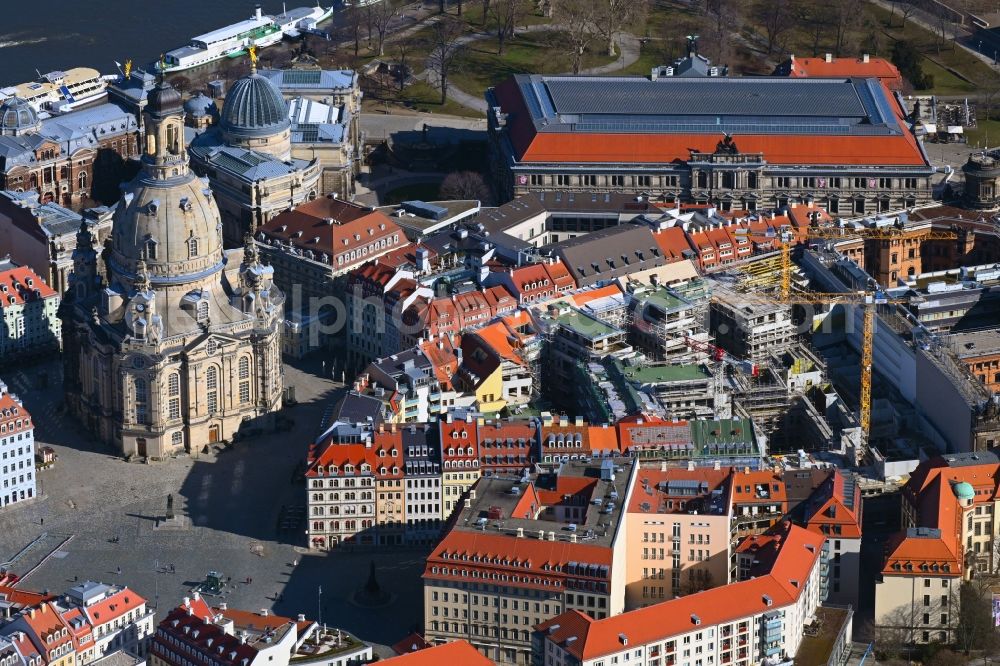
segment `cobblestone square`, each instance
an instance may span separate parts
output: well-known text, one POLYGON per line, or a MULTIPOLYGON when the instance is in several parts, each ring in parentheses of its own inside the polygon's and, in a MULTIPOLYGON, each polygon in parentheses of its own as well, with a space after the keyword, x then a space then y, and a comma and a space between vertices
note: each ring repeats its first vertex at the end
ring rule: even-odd
POLYGON ((305 553, 304 521, 291 530, 278 530, 291 521, 289 508, 305 506, 304 485, 295 479, 324 411, 339 394, 340 385, 319 376, 319 363, 285 367, 285 386, 294 386, 297 405, 285 408, 281 414, 295 421, 290 431, 262 434, 221 452, 195 458, 184 457, 153 464, 128 463, 91 437, 63 411, 59 368, 55 363, 0 374, 11 390, 20 396, 35 419, 37 446, 51 445, 59 456, 53 468, 39 472, 39 498, 0 512, 0 562, 8 562, 27 547, 7 568, 25 577, 24 588, 61 592, 79 578, 129 584, 164 611, 180 602, 211 571, 219 571, 231 580, 217 600, 248 610, 268 609, 293 617, 300 613, 349 630, 367 640, 389 645, 417 626, 421 617, 421 574, 425 553, 419 550, 338 552, 324 556, 305 553), (348 597, 366 581, 371 560, 375 561, 379 583, 395 595, 395 603, 374 612, 351 605, 348 597), (166 514, 167 496, 172 494, 179 524, 156 527, 166 514))

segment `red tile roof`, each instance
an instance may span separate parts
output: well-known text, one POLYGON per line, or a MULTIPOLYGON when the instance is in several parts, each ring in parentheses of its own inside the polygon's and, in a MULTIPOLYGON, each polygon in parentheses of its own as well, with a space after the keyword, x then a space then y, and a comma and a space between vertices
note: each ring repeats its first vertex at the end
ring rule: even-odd
POLYGON ((667 261, 678 261, 685 258, 684 253, 690 253, 693 251, 687 236, 682 227, 676 226, 660 230, 655 230, 653 234, 662 254, 667 261))
POLYGON ((431 646, 423 637, 416 633, 411 633, 403 639, 399 641, 391 646, 394 652, 398 655, 406 654, 427 648, 431 646))
POLYGON ((57 296, 56 292, 44 282, 44 280, 28 267, 19 267, 0 272, 0 309, 13 305, 21 305, 29 301, 57 296))
MULTIPOLYGON (((585 543, 539 540, 526 529, 526 538, 515 538, 500 534, 452 529, 434 549, 427 560, 423 578, 430 580, 471 580, 474 571, 485 572, 504 571, 510 578, 503 584, 530 589, 543 588, 561 592, 563 580, 567 575, 563 570, 570 562, 592 564, 609 568, 613 565, 611 548, 585 543), (543 580, 549 580, 549 585, 544 585, 543 580)), ((609 583, 610 579, 601 578, 602 582, 609 583)))
POLYGON ((860 484, 845 484, 845 477, 841 471, 836 469, 813 496, 821 500, 811 507, 812 511, 806 518, 806 527, 818 533, 833 534, 840 538, 861 538, 862 532, 860 484), (851 492, 852 497, 846 497, 845 492, 851 492))
POLYGON ((303 204, 294 209, 279 214, 260 227, 258 237, 265 244, 271 239, 293 244, 298 248, 324 254, 332 268, 343 268, 367 262, 380 255, 407 244, 405 235, 395 222, 382 212, 339 199, 323 197, 303 204), (359 252, 357 257, 339 263, 336 258, 352 251, 366 249, 364 256, 359 252), (380 246, 371 252, 366 251, 372 243, 380 246), (379 245, 384 238, 387 242, 379 245))
POLYGON ((102 600, 86 608, 87 613, 92 624, 96 626, 112 622, 133 610, 145 604, 146 600, 133 590, 125 587, 102 600))
POLYGON ((388 659, 381 663, 390 663, 394 666, 490 666, 494 663, 480 653, 470 644, 462 639, 454 642, 429 647, 388 659))
POLYGON ((898 90, 902 87, 902 76, 896 66, 886 59, 877 57, 869 57, 868 62, 861 58, 831 58, 828 62, 825 58, 815 57, 795 57, 786 64, 788 71, 788 76, 795 78, 805 78, 809 77, 822 78, 878 78, 891 89, 898 90))
POLYGON ((695 615, 705 627, 736 620, 767 610, 766 598, 770 598, 773 609, 792 604, 804 589, 812 570, 821 554, 824 537, 787 524, 780 531, 782 546, 768 575, 700 592, 596 621, 576 611, 566 612, 539 625, 536 630, 548 632, 546 638, 558 644, 575 657, 582 660, 595 659, 624 649, 620 636, 624 634, 630 645, 639 646, 693 630, 695 615), (567 639, 575 636, 576 640, 566 643, 567 639))

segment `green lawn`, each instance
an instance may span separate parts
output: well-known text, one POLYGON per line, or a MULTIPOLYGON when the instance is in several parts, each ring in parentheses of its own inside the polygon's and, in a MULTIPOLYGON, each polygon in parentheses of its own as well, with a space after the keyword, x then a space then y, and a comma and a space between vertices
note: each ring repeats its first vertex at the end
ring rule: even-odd
POLYGON ((976 86, 957 77, 947 70, 925 57, 921 61, 924 72, 934 77, 934 87, 929 90, 916 91, 920 94, 932 94, 943 96, 968 94, 976 91, 976 86))
MULTIPOLYGON (((910 21, 906 22, 905 28, 900 26, 900 17, 898 13, 893 19, 892 26, 888 28, 889 12, 870 4, 866 4, 866 11, 878 24, 888 42, 885 46, 885 57, 891 52, 892 41, 902 39, 910 41, 922 52, 932 56, 941 63, 958 71, 979 86, 1000 83, 1000 77, 991 67, 960 47, 949 41, 940 44, 936 35, 910 21)), ((956 81, 961 84, 968 85, 950 74, 945 73, 948 79, 945 88, 952 87, 956 81)), ((943 70, 924 61, 926 67, 935 74, 935 86, 938 87, 937 74, 943 70)))
MULTIPOLYGON (((558 31, 545 31, 526 33, 506 41, 503 56, 497 55, 497 38, 480 40, 469 44, 451 78, 452 82, 463 91, 473 95, 480 95, 488 88, 501 82, 513 74, 524 73, 556 74, 571 71, 572 65, 570 57, 558 43, 558 31)), ((595 43, 585 55, 581 64, 582 69, 605 65, 616 60, 601 52, 602 44, 595 43)))
POLYGON ((421 112, 434 113, 475 118, 483 118, 482 113, 464 106, 452 100, 448 100, 445 104, 440 104, 440 91, 424 81, 418 81, 406 87, 407 88, 399 97, 388 100, 380 100, 373 97, 366 97, 363 103, 366 111, 375 112, 385 111, 387 101, 390 112, 393 108, 402 107, 421 112))

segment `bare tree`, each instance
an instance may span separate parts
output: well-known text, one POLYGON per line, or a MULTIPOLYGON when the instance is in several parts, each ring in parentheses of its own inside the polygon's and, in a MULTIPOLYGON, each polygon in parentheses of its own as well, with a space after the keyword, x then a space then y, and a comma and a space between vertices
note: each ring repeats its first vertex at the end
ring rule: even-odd
POLYGON ((490 190, 482 175, 473 171, 459 171, 449 173, 442 182, 439 192, 442 199, 449 200, 468 200, 489 201, 491 195, 490 190))
POLYGON ((988 584, 981 578, 974 578, 971 582, 962 583, 958 596, 958 621, 955 626, 956 644, 968 656, 972 650, 983 650, 989 653, 996 651, 998 636, 993 626, 991 595, 988 584))
POLYGON ((492 0, 492 13, 497 23, 496 30, 498 41, 498 55, 503 55, 506 40, 514 37, 515 28, 522 15, 529 9, 526 0, 492 0))
POLYGON ((863 16, 864 0, 840 0, 835 3, 830 3, 827 8, 831 19, 831 27, 835 36, 834 55, 840 57, 847 51, 852 33, 857 29, 863 16))
POLYGON ((448 79, 461 52, 463 47, 460 40, 464 30, 464 23, 448 16, 433 25, 430 38, 430 48, 426 64, 427 68, 433 72, 441 91, 441 104, 445 103, 447 99, 448 79))
POLYGON ((576 0, 572 2, 563 2, 556 5, 555 14, 556 20, 561 27, 559 34, 559 41, 565 48, 571 58, 573 74, 578 74, 581 68, 583 57, 587 49, 597 36, 595 21, 596 13, 595 1, 601 0, 576 0))
POLYGON ((344 29, 350 40, 353 41, 353 52, 355 58, 359 57, 362 28, 364 21, 364 16, 356 4, 352 4, 347 8, 344 29))
POLYGON ((703 8, 707 18, 710 22, 709 28, 710 40, 716 47, 715 60, 720 63, 724 62, 728 53, 729 36, 737 26, 738 13, 737 0, 705 0, 703 8))
MULTIPOLYGON (((901 2, 900 7, 902 19, 901 22, 901 28, 905 28, 906 21, 913 15, 916 10, 916 6, 910 2, 901 2)), ((890 20, 890 28, 891 26, 891 18, 890 20)))
POLYGON ((490 13, 492 3, 491 0, 481 0, 482 12, 481 24, 485 26, 490 13))
POLYGON ((389 0, 385 0, 369 6, 371 26, 374 28, 376 41, 376 50, 379 57, 384 56, 384 46, 387 32, 391 22, 399 13, 399 9, 389 0))
POLYGON ((786 33, 795 25, 792 0, 758 0, 754 8, 754 12, 758 17, 764 29, 766 41, 766 53, 770 55, 781 46, 781 42, 786 33))
POLYGON ((637 21, 646 14, 648 7, 648 0, 602 0, 596 5, 597 11, 595 17, 595 23, 598 33, 608 44, 607 55, 611 57, 616 56, 615 40, 625 26, 637 21))
POLYGON ((411 39, 404 38, 395 43, 395 48, 398 55, 397 70, 397 78, 400 93, 404 90, 406 82, 409 76, 409 69, 408 58, 414 49, 415 45, 411 39))

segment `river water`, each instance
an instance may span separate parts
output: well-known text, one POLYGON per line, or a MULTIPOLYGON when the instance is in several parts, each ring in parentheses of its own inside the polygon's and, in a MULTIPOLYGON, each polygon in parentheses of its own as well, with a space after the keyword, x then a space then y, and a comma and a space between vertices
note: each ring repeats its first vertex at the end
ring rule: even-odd
MULTIPOLYGON (((36 71, 43 73, 79 66, 91 66, 105 74, 116 73, 115 61, 123 63, 130 58, 139 66, 152 62, 163 52, 187 44, 193 36, 248 18, 252 15, 256 2, 245 0, 37 0, 25 3, 14 3, 10 0, 0 0, 0 87, 37 79, 36 71)), ((271 15, 282 12, 282 3, 271 0, 261 0, 263 12, 271 15)), ((289 0, 286 4, 289 9, 310 4, 310 0, 289 0)))

